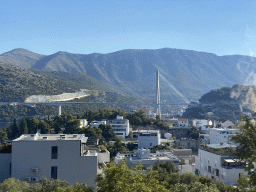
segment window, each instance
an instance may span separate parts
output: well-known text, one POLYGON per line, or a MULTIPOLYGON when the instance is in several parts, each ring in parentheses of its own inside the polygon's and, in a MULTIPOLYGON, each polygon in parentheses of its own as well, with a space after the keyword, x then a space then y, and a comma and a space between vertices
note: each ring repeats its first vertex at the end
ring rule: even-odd
POLYGON ((219 169, 216 169, 216 176, 219 176, 219 169))
POLYGON ((12 168, 12 163, 10 163, 9 172, 10 177, 11 176, 12 168))
POLYGON ((57 179, 57 166, 52 166, 51 169, 51 178, 53 179, 57 179))
POLYGON ((195 175, 199 176, 199 170, 197 169, 195 169, 195 175))
POLYGON ((208 172, 211 173, 211 166, 208 166, 208 172))
POLYGON ((58 146, 52 146, 51 160, 52 159, 57 159, 58 157, 58 146))

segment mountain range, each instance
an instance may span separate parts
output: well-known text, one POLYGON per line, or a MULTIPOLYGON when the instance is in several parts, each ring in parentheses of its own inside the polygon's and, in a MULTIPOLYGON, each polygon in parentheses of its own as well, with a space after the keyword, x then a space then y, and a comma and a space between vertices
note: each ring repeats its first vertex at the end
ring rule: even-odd
POLYGON ((179 92, 189 100, 197 100, 205 93, 211 90, 225 86, 231 86, 238 84, 250 85, 256 83, 256 76, 255 72, 256 60, 254 57, 237 55, 220 56, 210 53, 167 48, 161 49, 144 49, 138 50, 134 49, 117 51, 117 52, 105 54, 96 53, 88 54, 74 54, 66 52, 60 52, 50 55, 37 54, 25 49, 15 49, 0 55, 0 62, 2 62, 32 70, 48 71, 53 72, 61 72, 78 73, 87 75, 107 84, 109 86, 128 96, 137 96, 155 97, 156 81, 156 70, 160 70, 160 82, 161 98, 173 102, 183 102, 180 97, 175 93, 179 92))

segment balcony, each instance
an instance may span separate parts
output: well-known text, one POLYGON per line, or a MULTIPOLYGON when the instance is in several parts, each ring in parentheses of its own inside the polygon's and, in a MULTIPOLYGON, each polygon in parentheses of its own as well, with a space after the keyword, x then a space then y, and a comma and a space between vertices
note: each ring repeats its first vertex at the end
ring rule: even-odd
POLYGON ((245 162, 241 162, 237 160, 233 159, 222 159, 222 163, 221 167, 222 167, 226 169, 244 169, 245 167, 245 162))

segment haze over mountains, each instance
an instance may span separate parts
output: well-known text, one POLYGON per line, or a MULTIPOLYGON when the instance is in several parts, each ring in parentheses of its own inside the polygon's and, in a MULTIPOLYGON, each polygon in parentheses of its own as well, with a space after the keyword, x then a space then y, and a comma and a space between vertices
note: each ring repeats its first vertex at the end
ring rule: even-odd
POLYGON ((66 52, 60 52, 50 55, 43 55, 31 52, 25 49, 15 49, 9 52, 0 55, 0 61, 5 63, 22 67, 29 69, 36 69, 46 71, 55 71, 85 74, 95 78, 113 87, 130 96, 155 96, 156 70, 159 69, 161 74, 169 83, 167 83, 160 78, 161 90, 161 98, 169 101, 182 102, 171 88, 172 85, 186 97, 190 100, 197 100, 205 93, 211 90, 225 86, 232 86, 235 84, 241 84, 250 85, 256 83, 256 76, 255 71, 256 61, 255 57, 237 55, 225 56, 220 56, 210 53, 192 51, 167 48, 154 50, 147 49, 139 50, 124 50, 107 54, 91 53, 93 54, 74 54, 66 52))

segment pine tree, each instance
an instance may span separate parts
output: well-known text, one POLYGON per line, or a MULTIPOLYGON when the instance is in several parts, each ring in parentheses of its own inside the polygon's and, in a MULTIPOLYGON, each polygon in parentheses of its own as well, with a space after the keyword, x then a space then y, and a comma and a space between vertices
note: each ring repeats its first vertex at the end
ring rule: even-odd
POLYGON ((27 134, 28 133, 28 129, 26 120, 24 119, 22 119, 19 123, 20 130, 20 134, 27 134))
POLYGON ((13 122, 12 129, 12 138, 17 138, 19 136, 20 132, 19 127, 18 127, 16 118, 15 117, 13 122))

